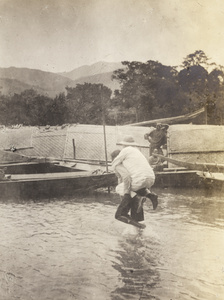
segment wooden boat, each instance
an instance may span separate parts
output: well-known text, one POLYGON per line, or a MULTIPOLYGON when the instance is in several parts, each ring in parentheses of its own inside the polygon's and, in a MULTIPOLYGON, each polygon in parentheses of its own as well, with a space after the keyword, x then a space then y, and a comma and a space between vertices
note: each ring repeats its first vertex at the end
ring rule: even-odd
MULTIPOLYGON (((4 169, 4 174, 0 174, 0 199, 4 200, 9 199, 46 199, 67 196, 72 196, 84 191, 114 186, 118 183, 115 175, 112 171, 104 172, 106 164, 74 160, 62 161, 51 159, 41 159, 39 158, 35 161, 19 162, 15 163, 1 164, 0 168, 4 169)), ((216 170, 224 165, 204 164, 193 164, 168 158, 162 156, 163 159, 171 161, 178 166, 175 168, 165 168, 161 171, 156 172, 155 188, 179 188, 214 189, 222 189, 224 185, 224 173, 213 173, 208 171, 208 167, 211 170, 216 170)))
POLYGON ((204 172, 200 172, 202 173, 198 173, 198 174, 205 184, 206 187, 210 187, 210 189, 219 191, 223 192, 224 190, 224 173, 218 173, 204 172))
POLYGON ((164 160, 172 163, 178 166, 186 168, 192 170, 196 170, 206 172, 224 172, 224 164, 208 163, 197 163, 186 162, 174 159, 157 154, 154 155, 164 160))
POLYGON ((164 187, 168 187, 195 188, 212 189, 221 190, 224 188, 224 164, 206 163, 194 163, 186 162, 174 159, 157 154, 154 154, 161 158, 165 161, 171 162, 173 164, 177 166, 177 168, 166 168, 161 172, 156 172, 156 181, 154 186, 164 187))
POLYGON ((36 199, 45 198, 45 199, 64 196, 69 196, 77 194, 80 191, 85 191, 115 185, 117 181, 115 174, 111 172, 104 172, 100 164, 92 164, 84 162, 76 161, 63 162, 58 160, 54 161, 50 159, 42 159, 42 163, 40 158, 29 158, 31 161, 11 163, 4 163, 0 165, 2 171, 0 175, 0 199, 36 199))

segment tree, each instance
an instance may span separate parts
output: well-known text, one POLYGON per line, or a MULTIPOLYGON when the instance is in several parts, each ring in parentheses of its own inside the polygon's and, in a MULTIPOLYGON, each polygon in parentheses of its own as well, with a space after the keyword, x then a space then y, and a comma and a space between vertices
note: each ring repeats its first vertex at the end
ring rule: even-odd
POLYGON ((61 93, 54 98, 54 99, 49 102, 48 102, 46 114, 46 119, 48 120, 48 124, 51 125, 61 125, 68 122, 67 121, 68 109, 65 94, 63 93, 61 93))
POLYGON ((166 115, 167 110, 171 103, 176 101, 175 96, 178 93, 172 92, 172 100, 169 96, 171 90, 175 91, 179 88, 176 82, 176 78, 177 72, 174 67, 163 66, 161 63, 153 61, 148 61, 147 63, 133 62, 128 62, 126 61, 121 63, 126 67, 115 71, 112 78, 118 81, 121 85, 121 90, 116 92, 113 102, 127 110, 134 108, 136 111, 136 121, 139 121, 151 119, 156 116, 157 113, 162 112, 162 117, 166 115))
POLYGON ((208 66, 215 65, 214 63, 209 63, 210 58, 208 58, 204 52, 205 51, 200 50, 196 50, 194 53, 187 55, 182 64, 182 67, 187 68, 194 66, 205 66, 207 68, 208 66))
POLYGON ((183 63, 184 69, 181 70, 178 75, 178 81, 180 86, 190 101, 189 106, 189 110, 194 110, 200 107, 206 106, 208 114, 208 124, 214 124, 218 123, 214 120, 218 120, 216 107, 221 106, 217 104, 222 102, 221 91, 223 90, 223 86, 224 74, 222 68, 218 66, 214 63, 208 63, 209 59, 202 50, 198 50, 193 53, 188 55, 185 59, 183 63), (211 66, 213 68, 211 71, 211 66))
POLYGON ((50 123, 48 119, 49 117, 48 110, 49 112, 49 107, 52 103, 52 99, 46 96, 38 94, 36 91, 32 90, 26 90, 19 95, 19 100, 22 104, 23 110, 23 119, 22 124, 26 125, 37 126, 35 125, 44 126, 50 123))
POLYGON ((9 109, 9 105, 8 105, 10 100, 9 96, 8 96, 1 94, 0 95, 0 124, 2 125, 6 125, 8 120, 8 115, 9 115, 8 111, 9 109))
POLYGON ((21 94, 15 94, 11 96, 6 97, 1 94, 1 100, 0 104, 1 110, 1 120, 2 124, 7 125, 12 125, 19 124, 35 126, 37 125, 44 126, 48 124, 51 125, 63 124, 64 122, 63 117, 64 119, 65 102, 60 94, 55 100, 43 95, 39 95, 34 89, 24 90, 21 94))
POLYGON ((68 115, 68 122, 71 123, 97 124, 102 124, 102 118, 103 110, 105 110, 107 117, 107 107, 109 107, 110 102, 110 98, 112 91, 107 87, 101 84, 97 84, 85 83, 83 84, 77 84, 76 88, 66 87, 67 93, 66 98, 69 112, 68 115))

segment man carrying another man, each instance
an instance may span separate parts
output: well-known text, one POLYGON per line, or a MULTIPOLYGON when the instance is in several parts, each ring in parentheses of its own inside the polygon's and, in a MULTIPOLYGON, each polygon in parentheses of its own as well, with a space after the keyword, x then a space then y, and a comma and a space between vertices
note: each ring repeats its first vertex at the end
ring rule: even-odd
POLYGON ((157 209, 156 208, 158 204, 157 195, 153 193, 149 190, 154 183, 155 179, 155 175, 153 170, 145 157, 135 146, 137 145, 134 140, 132 136, 126 136, 119 144, 123 145, 123 149, 120 152, 116 150, 112 153, 112 167, 119 178, 120 177, 122 182, 117 185, 116 189, 117 193, 121 195, 122 199, 121 203, 116 211, 115 218, 123 222, 134 225, 141 228, 146 226, 137 222, 144 220, 143 210, 142 206, 146 197, 152 201, 153 209, 157 209), (127 213, 131 210, 131 216, 127 213))

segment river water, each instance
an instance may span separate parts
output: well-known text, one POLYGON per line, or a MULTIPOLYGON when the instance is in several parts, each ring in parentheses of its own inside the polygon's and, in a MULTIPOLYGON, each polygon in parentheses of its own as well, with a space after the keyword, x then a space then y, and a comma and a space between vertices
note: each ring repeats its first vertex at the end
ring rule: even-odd
POLYGON ((203 192, 191 190, 157 190, 159 197, 159 205, 156 211, 153 211, 149 202, 145 203, 145 223, 147 227, 143 231, 122 223, 114 219, 115 210, 120 201, 117 195, 99 192, 67 198, 41 201, 9 201, 0 203, 0 300, 69 300, 73 299, 82 300, 129 300, 133 299, 190 300, 224 300, 224 198, 222 194, 210 195, 203 192))

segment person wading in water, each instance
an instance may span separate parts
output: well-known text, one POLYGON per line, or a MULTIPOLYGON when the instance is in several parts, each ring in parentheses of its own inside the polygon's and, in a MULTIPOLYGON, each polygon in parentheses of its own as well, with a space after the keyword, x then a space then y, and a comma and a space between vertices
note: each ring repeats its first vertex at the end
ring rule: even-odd
POLYGON ((149 190, 154 183, 155 179, 155 174, 144 155, 136 148, 136 144, 132 136, 127 136, 118 144, 123 145, 123 149, 119 152, 119 150, 115 150, 112 154, 112 167, 120 180, 121 181, 116 188, 116 192, 121 195, 122 199, 121 203, 116 211, 115 218, 123 222, 134 225, 141 228, 146 226, 137 222, 144 220, 143 208, 143 204, 147 197, 151 200, 154 211, 157 207, 158 203, 158 196, 149 190), (131 216, 128 214, 131 209, 131 216))

